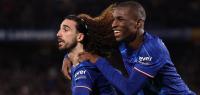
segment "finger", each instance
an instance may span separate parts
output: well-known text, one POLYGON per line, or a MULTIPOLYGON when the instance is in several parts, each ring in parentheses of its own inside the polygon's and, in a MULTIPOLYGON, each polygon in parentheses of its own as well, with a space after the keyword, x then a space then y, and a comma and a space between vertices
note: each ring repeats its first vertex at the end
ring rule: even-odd
POLYGON ((82 52, 77 55, 79 56, 88 56, 89 53, 87 52, 82 52))
POLYGON ((69 73, 67 74, 66 75, 67 79, 71 80, 71 77, 69 73))
POLYGON ((83 55, 85 52, 81 52, 77 55, 79 56, 83 55))
POLYGON ((72 80, 71 79, 71 77, 69 73, 64 71, 65 70, 61 70, 61 71, 66 79, 72 80))
POLYGON ((68 58, 66 58, 63 60, 62 69, 61 70, 63 74, 67 79, 71 80, 71 77, 69 72, 71 68, 72 65, 68 58))
POLYGON ((88 53, 86 52, 82 52, 80 53, 79 53, 78 57, 78 61, 81 62, 88 60, 89 60, 88 53))
POLYGON ((71 77, 69 71, 70 69, 66 67, 65 67, 61 69, 61 71, 65 77, 66 78, 70 80, 71 80, 71 77))

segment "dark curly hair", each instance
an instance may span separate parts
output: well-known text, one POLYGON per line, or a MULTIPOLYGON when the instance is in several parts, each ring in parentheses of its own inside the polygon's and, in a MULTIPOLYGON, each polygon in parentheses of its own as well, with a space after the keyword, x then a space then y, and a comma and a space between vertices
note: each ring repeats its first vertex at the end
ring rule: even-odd
POLYGON ((84 44, 84 49, 88 52, 102 56, 107 57, 109 57, 114 48, 117 48, 117 43, 115 39, 114 34, 112 30, 112 26, 111 25, 113 20, 112 11, 114 5, 110 5, 108 8, 103 11, 100 15, 96 17, 92 17, 86 14, 81 14, 77 16, 82 19, 86 23, 88 30, 88 40, 86 44, 84 44))
POLYGON ((113 9, 116 5, 117 4, 112 4, 106 9, 98 16, 96 17, 92 17, 86 14, 82 14, 78 15, 78 17, 84 20, 85 24, 87 24, 88 32, 88 41, 85 45, 84 43, 84 49, 88 52, 102 56, 106 58, 110 61, 111 65, 119 70, 126 76, 128 75, 124 66, 122 63, 123 63, 122 58, 120 52, 118 48, 118 45, 116 40, 114 36, 114 33, 112 29, 112 25, 111 25, 114 19, 112 15, 113 9))

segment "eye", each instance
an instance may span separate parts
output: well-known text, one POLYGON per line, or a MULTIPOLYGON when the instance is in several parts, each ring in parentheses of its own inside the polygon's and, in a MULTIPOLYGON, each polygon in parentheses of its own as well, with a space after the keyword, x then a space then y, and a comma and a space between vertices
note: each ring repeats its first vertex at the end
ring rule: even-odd
POLYGON ((125 20, 123 18, 119 18, 119 20, 125 20))
POLYGON ((64 28, 61 30, 68 31, 66 30, 68 29, 64 28))
POLYGON ((120 21, 124 21, 125 19, 121 17, 116 18, 120 21))
POLYGON ((66 27, 61 28, 65 31, 69 31, 69 29, 70 28, 66 27))

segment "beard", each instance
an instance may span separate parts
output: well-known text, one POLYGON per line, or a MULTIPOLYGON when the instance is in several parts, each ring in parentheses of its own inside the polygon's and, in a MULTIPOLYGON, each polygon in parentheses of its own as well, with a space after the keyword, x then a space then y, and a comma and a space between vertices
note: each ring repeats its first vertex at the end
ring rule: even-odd
POLYGON ((67 43, 63 41, 63 43, 62 41, 63 45, 59 45, 58 43, 58 47, 61 52, 62 51, 69 53, 70 52, 76 47, 77 43, 78 42, 72 41, 72 43, 67 43))

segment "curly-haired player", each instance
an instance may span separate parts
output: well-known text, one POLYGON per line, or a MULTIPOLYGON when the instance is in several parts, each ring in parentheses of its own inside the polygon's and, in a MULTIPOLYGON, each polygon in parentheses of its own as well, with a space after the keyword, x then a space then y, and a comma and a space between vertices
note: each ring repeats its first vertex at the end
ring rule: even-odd
MULTIPOLYGON (((121 43, 119 47, 121 52, 126 69, 129 74, 129 78, 124 77, 111 66, 104 58, 100 58, 86 53, 81 55, 82 59, 86 58, 87 59, 92 60, 97 67, 107 79, 125 95, 136 95, 139 91, 143 90, 147 87, 150 92, 151 90, 154 94, 152 95, 195 95, 195 93, 191 91, 181 78, 177 72, 175 67, 171 59, 168 51, 166 47, 160 38, 144 31, 144 23, 146 18, 146 14, 144 9, 140 3, 133 1, 128 1, 120 3, 114 7, 113 13, 114 20, 112 26, 116 40, 121 43)), ((146 93, 148 95, 151 93, 146 93)))
MULTIPOLYGON (((82 62, 78 59, 79 53, 84 52, 84 51, 89 52, 93 54, 105 57, 109 57, 111 51, 110 50, 117 45, 114 45, 115 42, 112 31, 102 32, 105 28, 111 30, 111 26, 109 26, 113 20, 108 17, 113 16, 106 13, 111 11, 106 11, 99 16, 99 17, 93 18, 88 15, 84 14, 78 15, 80 16, 71 15, 67 16, 63 21, 60 26, 60 29, 57 34, 58 42, 59 49, 67 52, 66 59, 67 61, 72 63, 71 71, 72 85, 72 94, 75 95, 116 95, 116 91, 96 67, 95 65, 88 61, 84 61, 82 62), (98 30, 95 28, 101 28, 99 27, 103 28, 98 30), (102 20, 106 18, 108 18, 108 20, 102 20), (107 42, 109 41, 110 43, 107 42), (112 43, 114 44, 109 44, 112 43)), ((112 9, 111 6, 108 10, 112 9)))

